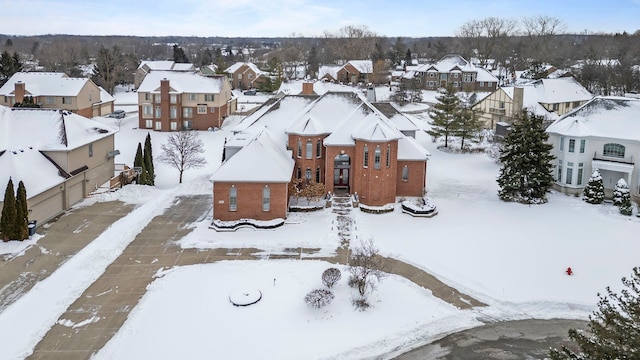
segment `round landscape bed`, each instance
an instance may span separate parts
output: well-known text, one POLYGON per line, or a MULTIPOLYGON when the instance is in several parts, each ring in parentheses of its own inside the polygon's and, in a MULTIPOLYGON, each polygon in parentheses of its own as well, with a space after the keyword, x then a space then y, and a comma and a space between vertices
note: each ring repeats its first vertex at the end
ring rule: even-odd
POLYGON ((232 304, 239 307, 249 306, 254 304, 260 301, 262 297, 262 294, 260 290, 256 289, 248 290, 244 289, 242 290, 234 291, 229 295, 229 299, 232 304))

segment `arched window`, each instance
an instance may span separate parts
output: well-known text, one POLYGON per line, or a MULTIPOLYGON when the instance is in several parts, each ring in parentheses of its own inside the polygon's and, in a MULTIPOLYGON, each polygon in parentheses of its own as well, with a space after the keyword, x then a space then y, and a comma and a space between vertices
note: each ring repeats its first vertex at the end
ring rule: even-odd
POLYGON ((311 181, 312 177, 312 172, 310 168, 307 168, 305 172, 305 178, 307 181, 311 181))
POLYGON ((390 167, 390 163, 391 145, 389 144, 387 145, 386 160, 386 167, 388 168, 390 167))
POLYGON ((402 170, 402 181, 408 181, 409 173, 409 169, 407 165, 405 165, 402 170))
POLYGON ((297 157, 300 158, 301 158, 302 154, 302 141, 299 139, 297 143, 297 157))
POLYGON ((374 168, 376 169, 380 169, 381 153, 380 146, 378 145, 375 150, 374 153, 374 168))
POLYGON ((317 167, 316 172, 316 183, 320 183, 321 181, 321 171, 320 167, 317 167))
POLYGON ((316 143, 316 157, 319 158, 322 156, 322 140, 318 139, 316 143))
POLYGON ((310 139, 306 142, 305 151, 305 158, 307 159, 311 159, 313 155, 313 145, 310 139))
POLYGON ((266 185, 263 189, 262 196, 262 210, 265 211, 270 211, 270 188, 267 186, 266 185))
POLYGON ((625 154, 625 146, 615 143, 608 143, 604 145, 603 154, 605 156, 621 158, 624 158, 625 154))
POLYGON ((365 144, 364 146, 363 163, 363 167, 367 168, 368 166, 369 158, 368 145, 365 144))
POLYGON ((237 211, 237 188, 234 187, 233 184, 229 190, 229 210, 232 211, 237 211))

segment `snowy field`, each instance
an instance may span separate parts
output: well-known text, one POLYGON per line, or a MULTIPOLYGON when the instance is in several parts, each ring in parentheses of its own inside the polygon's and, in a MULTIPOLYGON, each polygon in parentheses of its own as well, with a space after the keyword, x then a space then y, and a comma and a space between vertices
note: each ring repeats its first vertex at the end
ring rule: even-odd
MULTIPOLYGON (((460 311, 432 296, 430 292, 394 275, 386 278, 372 298, 374 307, 365 313, 352 310, 353 290, 346 286, 346 273, 336 288, 334 303, 318 311, 309 307, 301 300, 308 291, 321 287, 320 275, 330 264, 319 261, 266 260, 270 254, 284 253, 286 248, 315 247, 323 255, 332 255, 338 242, 331 230, 331 214, 327 211, 292 214, 284 227, 271 231, 244 230, 233 233, 217 233, 207 227, 209 219, 193 225, 194 231, 179 242, 182 247, 210 248, 255 247, 262 250, 265 260, 249 262, 227 262, 170 269, 159 275, 120 331, 94 359, 256 358, 299 359, 388 358, 400 348, 428 342, 444 334, 481 324, 478 319, 571 318, 585 319, 596 306, 597 294, 609 286, 618 290, 621 277, 629 275, 640 250, 640 243, 632 236, 640 231, 640 218, 620 216, 612 205, 589 205, 575 197, 550 193, 549 203, 535 207, 498 201, 496 178, 499 168, 486 154, 455 155, 439 151, 426 133, 417 136, 432 154, 428 167, 428 195, 438 207, 439 214, 431 219, 413 218, 398 211, 377 216, 354 211, 359 237, 371 236, 381 253, 407 261, 437 276, 440 280, 487 303, 488 307, 460 311), (257 304, 243 309, 230 305, 229 293, 246 287, 261 290, 264 298, 257 304), (571 277, 563 272, 569 265, 576 272, 571 277)), ((210 194, 209 176, 219 167, 226 128, 219 131, 199 133, 206 146, 207 167, 185 172, 184 184, 178 185, 178 171, 156 161, 157 188, 130 186, 117 192, 94 196, 78 206, 117 198, 138 205, 131 215, 122 219, 0 315, 1 359, 24 359, 64 311, 154 216, 171 203, 173 197, 182 194, 210 194)), ((138 142, 143 142, 148 131, 137 129, 137 115, 126 117, 116 137, 117 163, 132 164, 138 142)), ((155 160, 159 157, 168 133, 151 132, 155 160)), ((2 243, 0 253, 19 255, 21 249, 13 243, 2 243)), ((111 125, 114 119, 102 119, 111 125)))

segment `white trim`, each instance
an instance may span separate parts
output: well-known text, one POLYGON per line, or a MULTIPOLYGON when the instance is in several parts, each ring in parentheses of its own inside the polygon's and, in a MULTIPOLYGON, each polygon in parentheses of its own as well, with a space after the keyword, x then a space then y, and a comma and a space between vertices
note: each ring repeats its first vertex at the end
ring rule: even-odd
POLYGON ((619 172, 623 172, 628 174, 632 174, 634 169, 634 165, 607 161, 593 160, 592 163, 592 169, 606 170, 619 172))

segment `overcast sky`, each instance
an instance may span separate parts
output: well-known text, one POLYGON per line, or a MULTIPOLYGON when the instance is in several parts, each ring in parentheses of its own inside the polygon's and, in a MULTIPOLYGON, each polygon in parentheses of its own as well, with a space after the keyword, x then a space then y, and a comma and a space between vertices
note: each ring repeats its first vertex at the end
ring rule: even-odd
POLYGON ((366 26, 377 34, 390 37, 401 36, 419 37, 430 36, 454 36, 458 28, 467 21, 493 16, 520 20, 523 16, 542 15, 555 16, 564 22, 567 32, 634 32, 640 28, 640 0, 486 0, 482 1, 460 0, 455 1, 405 0, 170 0, 0 0, 0 33, 18 35, 60 34, 161 36, 166 35, 199 36, 256 37, 318 36, 325 31, 333 32, 346 25, 366 26))

